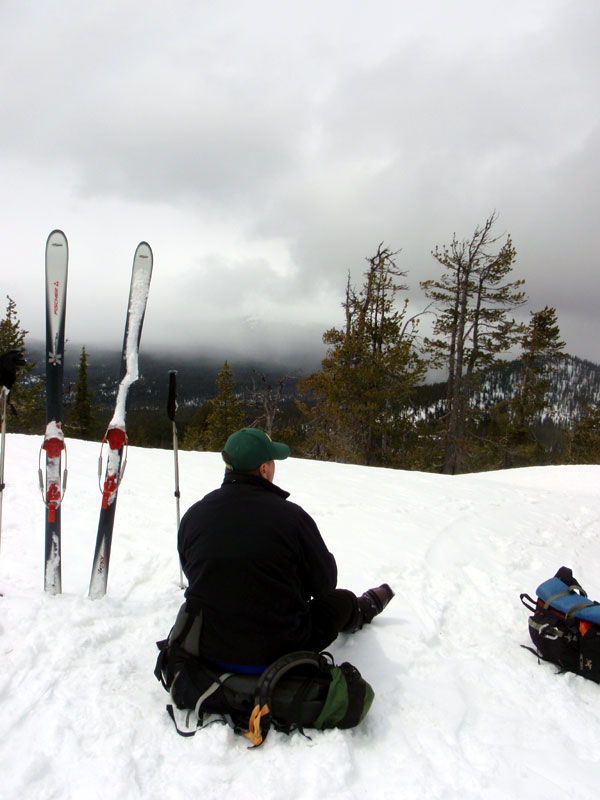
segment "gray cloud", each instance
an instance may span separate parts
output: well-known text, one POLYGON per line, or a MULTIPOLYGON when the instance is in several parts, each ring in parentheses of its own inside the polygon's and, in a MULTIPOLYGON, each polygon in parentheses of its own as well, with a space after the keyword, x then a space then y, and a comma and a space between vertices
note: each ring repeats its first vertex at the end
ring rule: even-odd
POLYGON ((319 349, 321 331, 337 323, 348 269, 359 283, 364 261, 382 241, 401 252, 398 264, 407 271, 413 307, 424 305, 418 282, 438 274, 429 250, 456 235, 465 237, 496 208, 500 213, 497 233, 510 232, 519 253, 514 276, 526 278, 532 309, 555 304, 570 351, 600 361, 594 325, 598 285, 593 226, 598 210, 598 39, 600 11, 596 0, 511 2, 491 7, 468 0, 412 4, 390 0, 274 3, 269 0, 209 2, 120 0, 87 9, 74 1, 3 3, 1 163, 4 175, 0 195, 7 233, 4 287, 17 302, 27 328, 40 336, 43 328, 40 278, 45 238, 53 227, 63 227, 72 246, 68 333, 106 340, 106 331, 122 325, 129 264, 136 243, 144 237, 154 247, 156 264, 144 339, 205 342, 206 347, 266 348, 268 339, 282 349, 297 340, 319 349))

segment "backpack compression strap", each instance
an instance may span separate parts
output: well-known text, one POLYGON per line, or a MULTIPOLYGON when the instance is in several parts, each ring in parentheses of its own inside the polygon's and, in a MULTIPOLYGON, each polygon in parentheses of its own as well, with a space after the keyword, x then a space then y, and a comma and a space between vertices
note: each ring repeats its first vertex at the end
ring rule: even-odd
POLYGON ((280 679, 290 670, 301 665, 311 665, 319 669, 324 661, 323 656, 311 651, 296 651, 282 657, 269 666, 260 677, 255 690, 255 705, 249 721, 249 731, 244 735, 252 741, 252 746, 256 747, 263 743, 267 736, 271 722, 271 699, 275 688, 280 679))

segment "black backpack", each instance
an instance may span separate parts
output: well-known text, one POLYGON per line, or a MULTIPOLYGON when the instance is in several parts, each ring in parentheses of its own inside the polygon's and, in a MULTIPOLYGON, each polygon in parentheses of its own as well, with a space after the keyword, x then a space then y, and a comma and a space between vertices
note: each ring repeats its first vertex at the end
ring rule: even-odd
POLYGON ((178 732, 184 736, 193 736, 197 730, 215 720, 225 721, 238 733, 245 734, 256 747, 264 741, 271 725, 276 729, 288 733, 296 729, 350 728, 359 724, 366 715, 373 701, 373 689, 349 662, 336 667, 330 654, 301 651, 287 654, 272 664, 260 675, 230 672, 206 661, 200 654, 199 642, 202 625, 202 612, 194 612, 186 602, 181 608, 168 638, 157 643, 159 651, 154 674, 170 694, 172 701, 167 710, 178 732))
POLYGON ((520 594, 521 603, 533 613, 529 618, 529 633, 536 650, 526 647, 541 659, 558 664, 563 670, 579 674, 600 683, 600 604, 589 600, 586 593, 573 576, 572 570, 562 566, 554 577, 538 586, 536 601, 526 594, 520 594))

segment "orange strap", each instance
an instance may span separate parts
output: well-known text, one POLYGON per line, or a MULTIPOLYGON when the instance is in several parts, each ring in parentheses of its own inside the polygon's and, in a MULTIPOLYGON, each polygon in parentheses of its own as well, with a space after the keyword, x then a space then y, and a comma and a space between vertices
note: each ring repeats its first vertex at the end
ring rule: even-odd
POLYGON ((261 718, 269 714, 270 710, 266 703, 262 708, 258 705, 255 706, 252 712, 249 723, 249 731, 243 735, 251 740, 253 746, 257 746, 261 744, 263 740, 261 729, 261 718))

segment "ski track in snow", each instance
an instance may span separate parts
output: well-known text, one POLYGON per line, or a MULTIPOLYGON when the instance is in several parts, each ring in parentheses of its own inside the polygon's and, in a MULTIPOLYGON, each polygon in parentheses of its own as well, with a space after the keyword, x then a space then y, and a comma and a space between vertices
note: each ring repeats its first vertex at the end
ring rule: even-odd
MULTIPOLYGON (((180 798, 196 791, 202 798, 274 798, 356 800, 370 797, 461 798, 596 798, 600 756, 599 685, 538 662, 518 645, 530 644, 520 592, 531 593, 563 564, 571 567, 586 589, 600 600, 600 467, 552 467, 453 477, 291 460, 277 465, 276 482, 313 516, 338 562, 339 584, 358 592, 387 580, 397 592, 387 611, 356 636, 340 636, 330 648, 337 661, 351 660, 374 687, 376 696, 372 710, 359 729, 286 736, 273 731, 264 746, 254 752, 226 726, 215 724, 188 740, 177 736, 164 709, 168 697, 154 677, 155 641, 166 636, 184 596, 178 586, 172 452, 130 447, 127 472, 119 492, 107 597, 91 602, 87 595, 100 503, 96 471, 99 445, 69 440, 69 486, 62 508, 62 596, 43 593, 44 509, 37 484, 38 438, 8 434, 0 568, 0 762, 3 800, 71 798, 180 798)), ((221 481, 222 463, 217 454, 180 453, 182 511, 221 481)))

